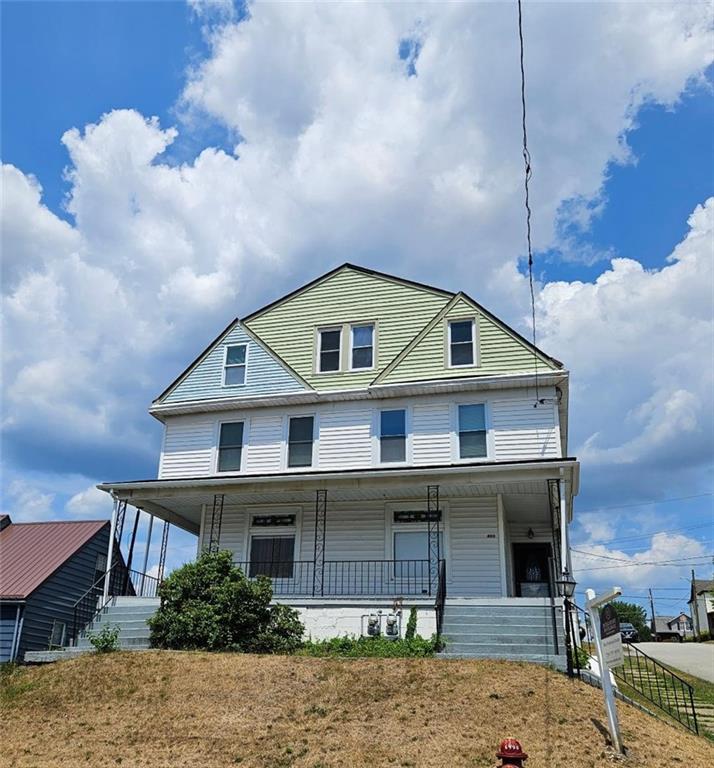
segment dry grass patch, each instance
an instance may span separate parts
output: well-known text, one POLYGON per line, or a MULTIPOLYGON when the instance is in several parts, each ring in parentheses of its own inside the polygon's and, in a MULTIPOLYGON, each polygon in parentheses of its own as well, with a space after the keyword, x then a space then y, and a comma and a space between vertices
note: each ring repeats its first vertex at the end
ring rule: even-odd
MULTIPOLYGON (((543 668, 517 663, 420 659, 359 659, 349 660, 175 652, 146 652, 87 656, 50 666, 19 670, 3 682, 3 765, 42 768, 50 766, 149 766, 156 768, 239 766, 246 768, 310 768, 380 766, 427 768, 485 767, 497 764, 494 753, 500 739, 510 734, 521 739, 529 755, 528 768, 592 768, 614 764, 601 729, 605 720, 601 692, 543 668)), ((622 765, 653 768, 709 768, 714 762, 714 747, 707 742, 618 702, 625 742, 631 752, 622 765)))

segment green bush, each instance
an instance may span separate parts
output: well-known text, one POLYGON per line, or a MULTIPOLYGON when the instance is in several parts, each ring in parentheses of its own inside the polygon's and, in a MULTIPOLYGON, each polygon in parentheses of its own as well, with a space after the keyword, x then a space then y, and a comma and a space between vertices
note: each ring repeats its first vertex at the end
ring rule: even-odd
POLYGON ((88 640, 98 653, 107 653, 119 650, 119 627, 116 626, 112 627, 107 626, 102 628, 99 632, 93 633, 88 633, 88 640))
POLYGON ((409 640, 414 638, 416 634, 417 624, 417 607, 411 607, 409 616, 406 627, 405 634, 405 639, 409 640))
POLYGON ((411 638, 390 640, 384 637, 341 637, 320 641, 306 641, 299 653, 306 656, 327 657, 383 657, 387 658, 406 657, 431 657, 438 649, 436 639, 427 640, 417 635, 411 638))
POLYGON ((299 649, 304 629, 295 610, 283 605, 271 605, 272 588, 270 579, 263 576, 251 581, 232 561, 232 553, 225 551, 217 553, 204 553, 194 562, 185 565, 171 573, 159 588, 160 606, 156 614, 149 620, 152 647, 192 650, 228 650, 261 653, 289 653, 299 649))

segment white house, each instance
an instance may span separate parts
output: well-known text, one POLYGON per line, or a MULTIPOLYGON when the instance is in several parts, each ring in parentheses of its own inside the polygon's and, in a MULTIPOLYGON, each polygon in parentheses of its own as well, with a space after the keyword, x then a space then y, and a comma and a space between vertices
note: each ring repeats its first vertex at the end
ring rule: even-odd
POLYGON ((298 607, 312 637, 362 633, 369 615, 401 614, 412 605, 418 607, 420 633, 442 632, 448 654, 514 657, 563 663, 562 606, 555 583, 570 566, 568 534, 579 477, 579 462, 568 454, 568 371, 463 293, 457 294, 346 264, 241 320, 236 319, 152 404, 149 411, 165 425, 157 479, 103 483, 99 487, 114 496, 116 515, 123 517, 128 504, 197 535, 197 550, 229 549, 248 574, 272 576, 275 599, 298 607))

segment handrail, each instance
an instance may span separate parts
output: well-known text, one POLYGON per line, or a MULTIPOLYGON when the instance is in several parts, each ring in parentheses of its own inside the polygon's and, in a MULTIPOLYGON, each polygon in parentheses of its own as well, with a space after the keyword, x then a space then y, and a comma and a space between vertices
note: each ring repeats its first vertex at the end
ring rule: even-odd
POLYGON ((442 630, 447 587, 446 582, 446 561, 442 558, 439 562, 439 577, 435 603, 436 633, 437 643, 440 639, 442 630))

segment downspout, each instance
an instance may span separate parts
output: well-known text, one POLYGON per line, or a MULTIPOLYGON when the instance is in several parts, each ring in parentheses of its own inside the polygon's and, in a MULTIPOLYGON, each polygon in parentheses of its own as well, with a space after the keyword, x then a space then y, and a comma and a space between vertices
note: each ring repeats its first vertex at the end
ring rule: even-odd
POLYGON ((561 571, 570 566, 570 559, 568 542, 567 521, 567 516, 566 489, 565 480, 561 477, 559 480, 559 496, 560 516, 561 560, 561 571))
POLYGON ((108 602, 110 585, 114 542, 116 530, 116 524, 119 501, 115 496, 110 526, 110 531, 107 558, 107 563, 104 582, 102 603, 104 606, 108 602))

